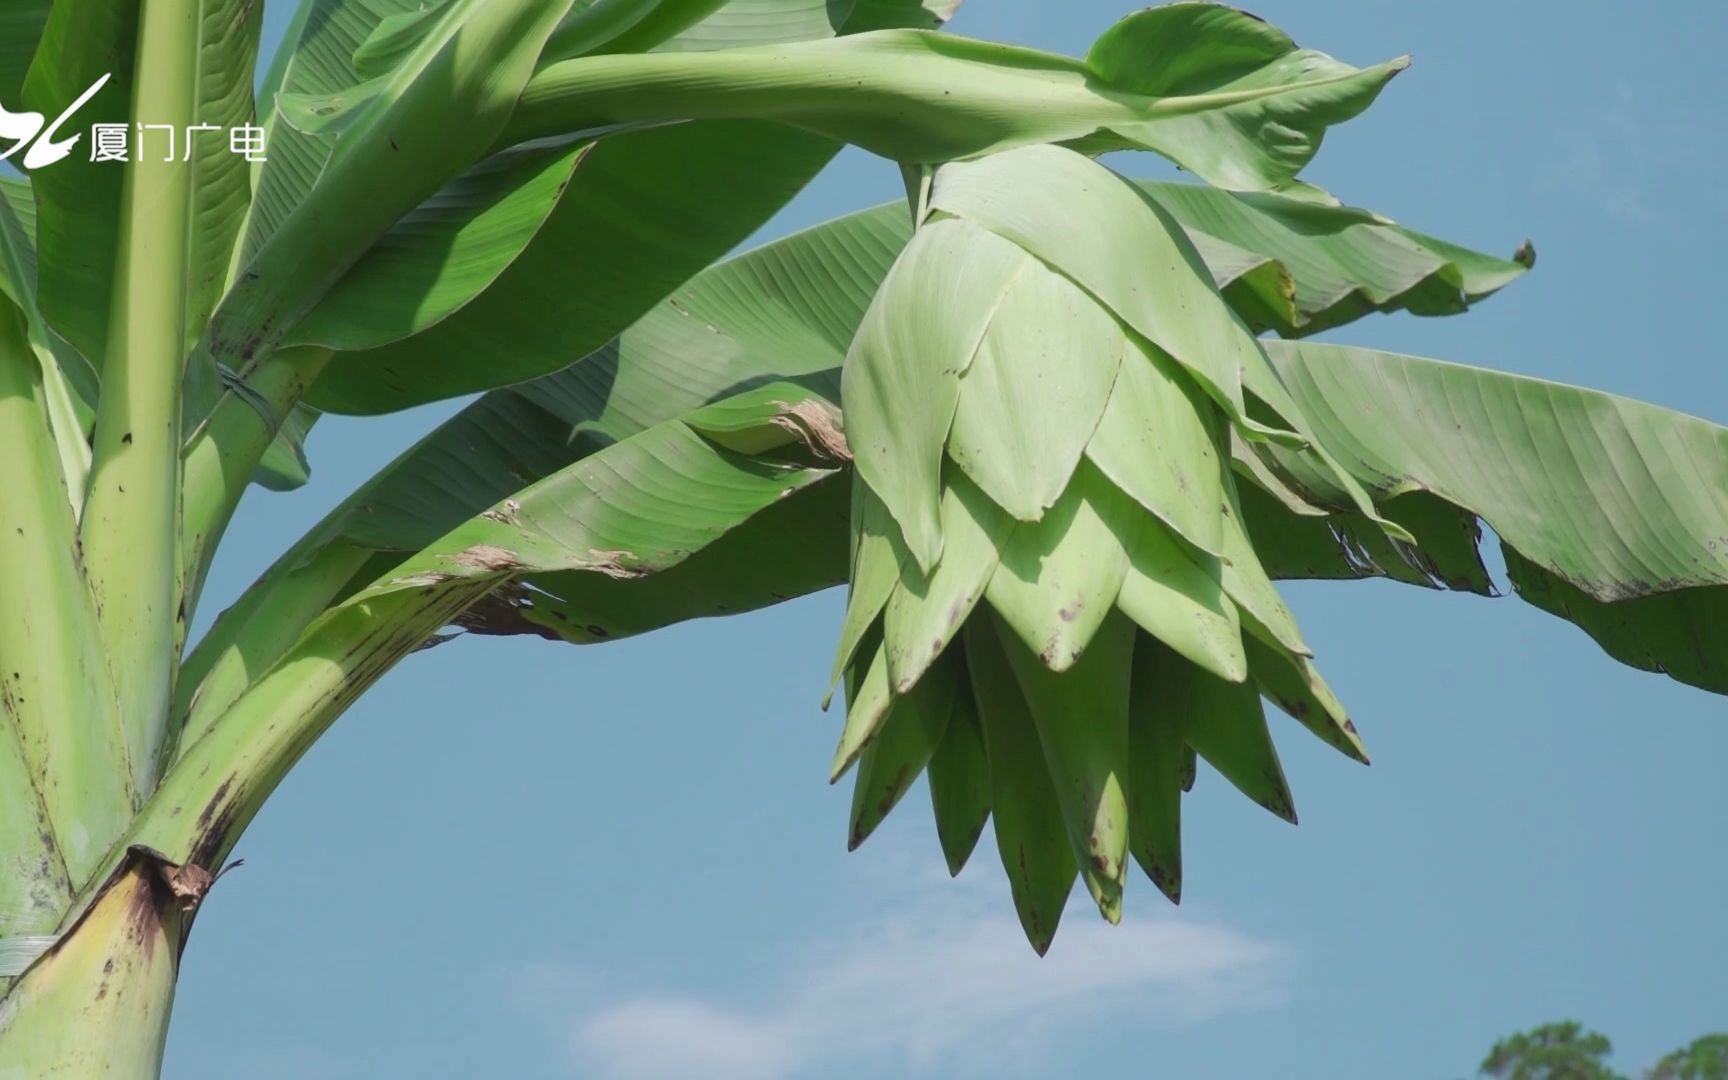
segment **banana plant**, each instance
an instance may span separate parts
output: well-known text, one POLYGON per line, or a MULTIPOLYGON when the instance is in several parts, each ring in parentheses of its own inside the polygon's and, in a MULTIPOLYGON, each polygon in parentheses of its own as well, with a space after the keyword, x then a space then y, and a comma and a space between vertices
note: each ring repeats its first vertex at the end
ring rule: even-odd
POLYGON ((1134 861, 1173 902, 1181 895, 1180 803, 1201 758, 1274 815, 1296 820, 1263 702, 1360 762, 1366 750, 1273 581, 1385 577, 1424 587, 1494 592, 1478 550, 1491 525, 1518 596, 1579 626, 1619 661, 1728 694, 1728 429, 1605 394, 1417 357, 1303 340, 1373 313, 1459 314, 1530 269, 1528 245, 1507 260, 1469 251, 1345 203, 1298 178, 1330 127, 1364 111, 1405 61, 1356 67, 1304 48, 1262 20, 1214 3, 1179 3, 1127 15, 1078 59, 940 33, 958 0, 303 0, 272 63, 257 71, 262 4, 253 0, 21 0, 0 13, 0 156, 23 166, 0 187, 0 583, 0 1074, 157 1076, 183 950, 199 909, 254 815, 307 748, 393 664, 458 632, 596 643, 848 585, 834 678, 846 701, 833 777, 855 770, 850 842, 860 844, 925 772, 943 856, 957 874, 990 824, 1031 945, 1047 950, 1077 879, 1113 922, 1134 861), (372 415, 478 394, 295 543, 198 637, 188 635, 215 550, 246 491, 305 482, 305 435, 323 412, 372 415), (729 257, 847 143, 899 163, 906 197, 729 257), (1115 150, 1160 154, 1199 182, 1134 182, 1098 159, 1115 150), (138 142, 117 160, 98 153, 98 127, 138 142))

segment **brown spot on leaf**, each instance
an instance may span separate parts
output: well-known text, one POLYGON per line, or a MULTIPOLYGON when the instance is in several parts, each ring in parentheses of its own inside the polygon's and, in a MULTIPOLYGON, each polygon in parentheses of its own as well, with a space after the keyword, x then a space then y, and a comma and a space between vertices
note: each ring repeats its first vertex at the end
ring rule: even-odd
POLYGON ((522 506, 516 499, 506 499, 504 502, 493 508, 484 512, 480 516, 489 520, 510 525, 515 525, 519 524, 518 514, 522 506))
POLYGON ((578 569, 595 571, 616 579, 631 580, 646 576, 648 572, 639 566, 639 558, 635 553, 624 550, 609 550, 591 549, 588 553, 588 561, 576 562, 578 569))
POLYGON ((491 545, 480 544, 468 548, 456 554, 451 561, 466 568, 488 572, 505 572, 517 569, 522 565, 516 554, 509 550, 491 545))

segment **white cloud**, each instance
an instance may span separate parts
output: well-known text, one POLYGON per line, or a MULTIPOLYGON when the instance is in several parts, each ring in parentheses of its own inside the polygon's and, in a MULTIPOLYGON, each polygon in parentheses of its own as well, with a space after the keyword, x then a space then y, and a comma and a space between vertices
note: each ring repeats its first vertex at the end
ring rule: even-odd
POLYGON ((1082 1039, 1101 1025, 1130 1022, 1139 1027, 1193 1024, 1224 1012, 1267 1007, 1280 1001, 1284 950, 1213 922, 1175 915, 1128 919, 1113 929, 1092 916, 1084 895, 1076 897, 1050 955, 1040 960, 1027 946, 1007 904, 1006 881, 988 881, 985 889, 944 879, 820 945, 795 950, 770 979, 770 993, 740 1001, 693 996, 670 989, 606 1001, 592 973, 555 980, 537 976, 542 994, 560 981, 577 988, 569 1042, 579 1074, 622 1080, 663 1080, 696 1076, 765 1080, 823 1073, 823 1062, 881 1063, 883 1073, 1000 1074, 1036 1070, 1066 1040, 1082 1039))

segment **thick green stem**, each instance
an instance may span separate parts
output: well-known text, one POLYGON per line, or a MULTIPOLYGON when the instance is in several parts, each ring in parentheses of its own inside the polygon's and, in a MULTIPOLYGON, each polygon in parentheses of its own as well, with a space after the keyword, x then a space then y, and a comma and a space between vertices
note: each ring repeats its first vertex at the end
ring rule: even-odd
POLYGON ((304 630, 337 599, 375 552, 338 540, 317 548, 306 560, 285 559, 276 564, 219 617, 182 666, 176 701, 175 715, 184 719, 176 741, 179 754, 196 742, 242 693, 295 644, 304 630))
POLYGON ((424 582, 353 600, 325 614, 301 637, 294 649, 262 676, 184 752, 140 814, 126 842, 161 852, 170 861, 211 869, 219 864, 270 793, 309 747, 362 692, 439 629, 506 579, 501 572, 424 582))
POLYGON ((1235 89, 1157 96, 1137 91, 1133 76, 1111 83, 1078 59, 920 30, 887 30, 816 41, 691 53, 595 55, 549 64, 531 78, 500 145, 614 124, 745 118, 777 121, 850 143, 903 163, 937 164, 1035 144, 1074 142, 1098 150, 1138 148, 1159 151, 1190 167, 1187 152, 1204 146, 1189 118, 1274 98, 1346 95, 1347 108, 1364 106, 1383 83, 1408 63, 1403 57, 1371 69, 1322 69, 1310 77, 1273 79, 1235 89))
MULTIPOLYGON (((134 790, 147 793, 154 785, 159 750, 167 727, 175 650, 178 642, 175 584, 178 569, 180 424, 193 172, 183 163, 144 155, 126 167, 110 336, 97 415, 90 489, 79 528, 87 566, 121 702, 134 790)), ((196 0, 146 0, 141 9, 134 114, 155 124, 197 124, 195 112, 200 6, 196 0)))
POLYGON ((708 52, 592 56, 549 65, 530 80, 504 137, 505 144, 608 124, 693 119, 772 119, 858 145, 898 161, 939 162, 1029 143, 1080 138, 1108 125, 1147 119, 1156 99, 1118 93, 1098 84, 1081 62, 1053 54, 917 31, 885 31, 829 40, 708 52))
POLYGON ((40 370, 15 307, 0 300, 0 459, 7 473, 5 497, 0 500, 0 720, 0 756, 11 759, 0 794, 0 837, 6 844, 0 866, 0 936, 31 932, 62 891, 79 886, 131 817, 134 799, 115 694, 106 664, 92 595, 78 564, 71 504, 44 406, 40 370))
POLYGON ((188 440, 184 460, 181 560, 183 608, 190 620, 216 549, 261 459, 278 433, 282 421, 316 379, 332 355, 326 348, 295 348, 273 353, 247 378, 247 391, 226 390, 210 414, 188 440))
POLYGON ((0 1077, 102 1077, 120 1080, 154 1080, 159 1074, 177 975, 185 916, 153 859, 133 856, 57 944, 0 998, 0 1077))

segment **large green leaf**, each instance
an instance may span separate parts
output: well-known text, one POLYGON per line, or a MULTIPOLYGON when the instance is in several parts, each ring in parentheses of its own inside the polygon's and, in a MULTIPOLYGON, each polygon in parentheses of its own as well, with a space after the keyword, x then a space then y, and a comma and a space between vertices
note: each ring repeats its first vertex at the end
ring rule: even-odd
POLYGON ((622 578, 576 570, 528 575, 525 592, 503 598, 520 618, 500 629, 483 621, 496 608, 488 606, 464 619, 463 626, 473 632, 532 633, 578 643, 598 642, 634 635, 692 619, 742 613, 837 585, 846 581, 846 544, 847 502, 845 476, 822 480, 766 507, 676 565, 646 577, 622 578))
MULTIPOLYGON (((428 436, 318 525, 225 613, 186 661, 178 707, 186 717, 182 748, 194 742, 327 605, 362 596, 429 587, 453 578, 508 574, 513 582, 480 603, 464 623, 480 634, 527 634, 585 642, 627 636, 681 620, 754 608, 845 580, 844 485, 827 482, 836 465, 800 441, 761 456, 730 451, 674 418, 612 440, 574 437, 570 408, 600 410, 581 390, 534 384, 486 396, 428 436)), ((809 392, 787 386, 788 404, 812 400, 809 392)))
POLYGON ((1379 498, 1422 491, 1483 519, 1502 540, 1515 589, 1532 602, 1577 623, 1620 660, 1719 692, 1728 692, 1728 655, 1720 647, 1728 615, 1728 429, 1700 419, 1607 394, 1450 363, 1338 346, 1273 342, 1267 351, 1327 447, 1379 498))
MULTIPOLYGON (((533 378, 557 370, 600 348, 691 276, 738 244, 783 206, 834 155, 834 144, 801 133, 747 121, 685 125, 615 135, 588 151, 527 246, 514 243, 507 268, 449 317, 403 341, 335 357, 309 397, 320 408, 343 413, 377 413, 533 378)), ((401 267, 393 287, 403 288, 444 265, 429 248, 421 259, 401 267)), ((389 290, 391 280, 379 280, 375 288, 389 290)))
POLYGON ((91 457, 88 439, 99 388, 95 366, 50 327, 40 308, 38 289, 38 257, 35 248, 36 215, 31 186, 25 181, 7 178, 0 204, 0 289, 23 314, 28 339, 41 367, 44 400, 74 506, 81 507, 91 457))
MULTIPOLYGON (((348 338, 340 347, 360 351, 336 357, 310 395, 313 402, 333 412, 376 413, 534 378, 558 370, 604 345, 689 278, 734 248, 770 218, 830 160, 839 147, 833 141, 770 123, 741 120, 692 123, 607 136, 581 158, 567 184, 541 203, 512 193, 510 201, 544 218, 528 235, 485 237, 462 232, 461 252, 498 268, 479 289, 450 282, 437 320, 423 317, 406 332, 369 342, 348 338)), ((753 0, 726 5, 663 47, 701 48, 828 36, 888 25, 934 25, 932 11, 906 0, 875 0, 852 11, 802 0, 753 0)), ((372 275, 369 293, 416 292, 427 279, 448 279, 445 246, 419 240, 394 265, 372 275)), ((337 287, 336 301, 357 313, 356 325, 371 325, 368 300, 347 298, 347 280, 337 287)))
POLYGON ((308 97, 338 93, 363 81, 355 66, 354 54, 384 22, 426 10, 423 0, 301 0, 297 15, 280 46, 263 88, 261 113, 267 137, 268 159, 257 175, 256 192, 244 222, 237 264, 248 262, 302 200, 320 174, 334 147, 334 135, 305 133, 286 122, 276 103, 278 93, 308 97))
MULTIPOLYGON (((48 324, 95 364, 104 356, 116 264, 122 189, 126 169, 114 163, 90 163, 88 154, 75 153, 32 176, 38 207, 39 303, 48 324)), ((105 75, 111 76, 78 112, 79 124, 129 123, 139 5, 131 0, 56 0, 24 87, 24 105, 47 116, 57 116, 105 75)), ((164 132, 151 133, 159 146, 164 132)))
POLYGON ((243 155, 232 153, 230 130, 255 122, 254 75, 264 8, 253 0, 203 0, 199 14, 199 66, 196 91, 198 121, 220 130, 197 134, 186 166, 194 171, 190 250, 188 256, 187 339, 198 339, 226 285, 229 268, 251 200, 251 165, 243 155))
POLYGON ((20 101, 25 77, 53 5, 53 0, 12 0, 0 9, 0 103, 16 103, 20 101))
MULTIPOLYGON (((611 394, 617 354, 598 356, 555 376, 486 395, 430 434, 370 481, 296 544, 218 622, 186 661, 178 708, 184 713, 197 701, 187 736, 193 737, 294 639, 260 623, 304 623, 371 580, 473 572, 478 568, 451 560, 474 548, 511 552, 508 566, 520 584, 479 604, 468 624, 477 632, 597 641, 637 633, 689 618, 745 610, 839 583, 847 576, 844 485, 826 481, 844 448, 795 437, 768 463, 726 449, 679 420, 700 401, 672 409, 614 409, 611 394), (420 565, 408 565, 416 553, 430 547, 420 565), (273 603, 271 620, 254 617, 273 603)), ((817 391, 786 383, 762 412, 766 426, 836 393, 831 381, 816 380, 817 391)))
POLYGON ((316 345, 337 350, 361 350, 390 344, 416 334, 450 315, 497 279, 544 225, 592 143, 554 147, 526 147, 489 157, 455 179, 436 195, 404 216, 353 266, 339 283, 283 337, 284 345, 316 345))
MULTIPOLYGON (((214 360, 246 370, 264 359, 298 318, 312 308, 394 223, 482 157, 509 116, 545 42, 572 0, 450 0, 426 18, 427 27, 406 55, 345 102, 329 105, 334 139, 315 182, 305 186, 274 232, 242 257, 243 264, 211 321, 208 338, 214 360)), ((254 234, 261 218, 247 226, 254 234)))

